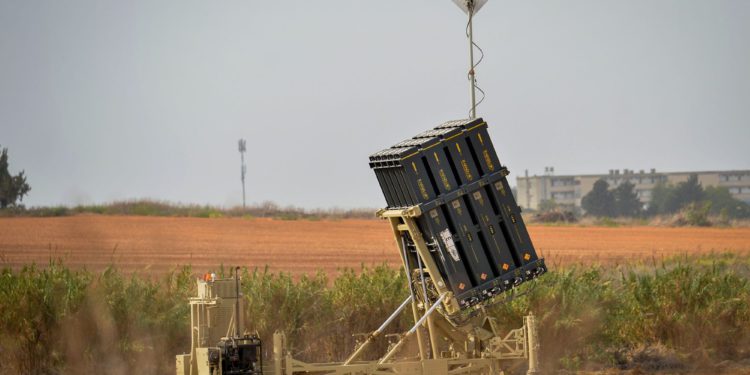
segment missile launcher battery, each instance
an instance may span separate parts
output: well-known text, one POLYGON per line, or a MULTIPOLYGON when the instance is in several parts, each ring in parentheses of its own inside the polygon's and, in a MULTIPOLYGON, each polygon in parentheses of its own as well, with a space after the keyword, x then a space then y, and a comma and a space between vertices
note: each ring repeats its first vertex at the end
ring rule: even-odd
POLYGON ((461 306, 470 306, 507 290, 537 276, 546 270, 543 259, 538 258, 506 178, 508 170, 501 165, 487 131, 487 124, 480 118, 470 120, 459 120, 447 122, 394 145, 370 156, 370 167, 374 170, 389 209, 397 209, 418 206, 422 214, 416 221, 444 279, 454 293, 461 306))

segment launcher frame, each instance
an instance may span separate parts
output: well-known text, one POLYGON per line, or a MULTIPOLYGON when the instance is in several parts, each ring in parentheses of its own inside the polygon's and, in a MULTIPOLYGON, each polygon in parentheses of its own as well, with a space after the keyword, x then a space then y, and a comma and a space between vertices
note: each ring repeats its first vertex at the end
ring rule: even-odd
POLYGON ((439 375, 482 374, 486 375, 503 374, 503 361, 528 359, 528 375, 537 374, 539 353, 535 317, 531 315, 525 316, 523 326, 503 334, 497 329, 494 319, 486 314, 486 307, 499 302, 499 298, 490 299, 468 309, 462 309, 442 278, 419 229, 415 220, 422 213, 417 205, 405 209, 377 211, 378 216, 389 221, 409 280, 410 295, 379 328, 367 335, 345 362, 337 363, 308 363, 294 359, 286 347, 284 334, 280 332, 274 334, 274 354, 272 370, 267 373, 275 375, 312 374, 350 375, 373 374, 385 375, 390 374, 439 375), (362 361, 357 359, 374 339, 381 335, 389 323, 410 304, 415 323, 411 329, 398 335, 398 339, 378 360, 362 361), (403 353, 404 343, 416 336, 418 353, 403 353), (416 270, 409 260, 410 245, 406 241, 407 236, 418 257, 419 263, 416 270))

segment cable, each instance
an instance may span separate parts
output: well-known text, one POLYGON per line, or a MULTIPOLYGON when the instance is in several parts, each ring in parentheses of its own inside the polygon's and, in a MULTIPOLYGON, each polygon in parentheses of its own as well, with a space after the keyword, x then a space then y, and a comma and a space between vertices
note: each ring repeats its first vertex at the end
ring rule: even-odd
MULTIPOLYGON (((485 100, 486 96, 485 92, 477 83, 475 72, 476 67, 482 62, 484 57, 484 53, 481 47, 471 38, 471 44, 470 48, 476 48, 480 52, 480 56, 478 60, 472 66, 470 70, 467 74, 467 79, 472 80, 473 78, 474 88, 480 92, 482 96, 470 109, 469 113, 469 117, 471 117, 472 112, 475 112, 476 108, 485 100)), ((469 38, 469 28, 472 22, 473 18, 472 10, 470 8, 469 13, 469 19, 466 26, 465 31, 466 37, 469 38)))

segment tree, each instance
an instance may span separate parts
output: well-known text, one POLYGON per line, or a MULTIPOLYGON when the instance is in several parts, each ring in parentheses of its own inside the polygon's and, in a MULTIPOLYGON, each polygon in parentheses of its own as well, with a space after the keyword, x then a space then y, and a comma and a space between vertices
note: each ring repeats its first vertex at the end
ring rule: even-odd
POLYGON ((675 189, 675 194, 678 206, 678 210, 691 203, 704 201, 705 197, 705 193, 702 186, 698 181, 698 178, 696 174, 691 174, 687 181, 678 183, 675 189))
POLYGON ((653 190, 651 202, 649 206, 648 213, 652 215, 663 214, 671 214, 679 211, 691 203, 701 202, 706 198, 706 194, 698 180, 697 175, 693 174, 686 181, 678 183, 677 186, 670 186, 663 183, 657 184, 653 190))
POLYGON ((652 191, 652 196, 647 210, 649 215, 656 215, 672 213, 676 212, 679 208, 679 204, 675 192, 675 188, 668 185, 663 182, 659 182, 652 191))
POLYGON ((750 217, 750 205, 733 197, 726 187, 718 187, 710 186, 705 188, 705 197, 707 201, 711 202, 711 213, 715 215, 725 215, 731 218, 746 218, 750 217))
POLYGON ((9 170, 8 155, 8 151, 5 147, 0 153, 0 210, 12 206, 16 206, 31 189, 27 182, 23 171, 14 176, 10 174, 9 170))
POLYGON ((635 191, 635 185, 629 182, 624 182, 615 188, 613 192, 615 203, 615 214, 619 216, 626 216, 631 217, 639 215, 642 209, 642 203, 639 199, 635 191))
POLYGON ((615 198, 613 193, 609 189, 608 183, 604 179, 600 179, 595 182, 592 190, 582 198, 582 207, 588 214, 596 216, 614 216, 615 212, 615 198))
POLYGON ((750 205, 733 197, 727 188, 710 186, 704 189, 699 182, 696 175, 691 175, 687 181, 680 183, 673 187, 662 183, 657 184, 652 191, 652 198, 648 208, 648 215, 671 214, 684 209, 688 211, 705 211, 705 207, 709 207, 708 214, 725 216, 729 218, 750 218, 750 205))

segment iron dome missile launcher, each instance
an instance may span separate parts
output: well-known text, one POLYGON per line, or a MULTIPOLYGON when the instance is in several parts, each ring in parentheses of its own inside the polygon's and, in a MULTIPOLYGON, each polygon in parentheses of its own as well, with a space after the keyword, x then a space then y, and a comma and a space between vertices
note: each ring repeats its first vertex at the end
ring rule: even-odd
POLYGON ((370 167, 374 170, 389 206, 377 213, 390 223, 407 276, 409 295, 397 309, 375 330, 365 335, 366 339, 357 345, 345 361, 334 363, 307 363, 293 358, 286 348, 284 333, 274 333, 271 364, 263 366, 261 343, 258 336, 244 333, 243 304, 238 278, 218 280, 210 276, 198 281, 198 297, 190 299, 192 340, 190 353, 176 356, 177 375, 266 375, 320 374, 353 375, 376 374, 451 375, 468 374, 501 375, 504 361, 528 359, 528 374, 537 374, 538 349, 534 316, 525 317, 524 326, 503 334, 485 309, 493 304, 510 300, 515 291, 545 272, 544 260, 537 256, 506 179, 508 172, 498 159, 483 120, 478 118, 447 122, 370 156, 370 167), (386 329, 409 306, 415 323, 373 361, 359 360, 386 329), (417 353, 409 353, 404 347, 416 337, 417 353))
POLYGON ((257 335, 242 333, 244 300, 239 293, 239 280, 216 280, 212 278, 198 281, 198 298, 191 298, 191 352, 176 357, 177 375, 259 375, 328 374, 333 375, 398 374, 423 375, 503 375, 504 361, 528 359, 528 375, 538 374, 538 348, 535 318, 531 315, 525 317, 523 327, 500 333, 493 318, 486 313, 486 307, 513 299, 516 290, 525 288, 537 277, 546 272, 544 261, 536 253, 507 180, 508 170, 501 164, 487 130, 487 123, 476 115, 476 88, 472 17, 488 0, 452 0, 468 15, 467 34, 469 41, 471 102, 470 119, 447 122, 371 155, 369 160, 388 205, 376 214, 390 223, 407 277, 409 294, 400 306, 376 329, 368 333, 343 363, 308 363, 295 359, 287 349, 283 332, 274 333, 272 357, 269 365, 262 365, 262 347, 257 335), (409 306, 415 323, 373 361, 361 360, 371 343, 380 338, 388 326, 409 306), (411 353, 404 348, 416 337, 417 353, 411 353))
POLYGON ((394 229, 404 262, 412 272, 419 264, 434 264, 428 276, 437 281, 436 288, 451 292, 457 306, 451 309, 453 313, 477 305, 540 275, 547 271, 543 260, 538 257, 522 218, 521 211, 514 198, 507 180, 508 169, 501 164, 487 130, 487 123, 481 118, 447 122, 371 155, 369 164, 375 173, 388 206, 377 214, 386 218, 410 215, 415 222, 417 231, 412 233, 398 229, 404 220, 394 222, 394 229), (418 251, 417 244, 423 242, 426 247, 424 254, 418 251))

